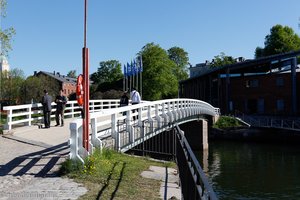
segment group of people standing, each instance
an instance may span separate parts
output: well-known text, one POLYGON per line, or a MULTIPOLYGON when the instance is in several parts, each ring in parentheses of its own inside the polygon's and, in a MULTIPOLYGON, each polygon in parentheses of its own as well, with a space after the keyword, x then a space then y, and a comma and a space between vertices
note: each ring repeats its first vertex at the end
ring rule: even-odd
MULTIPOLYGON (((58 125, 64 126, 64 112, 66 105, 67 101, 68 101, 66 96, 63 95, 63 90, 60 90, 60 94, 56 96, 54 103, 55 101, 56 105, 57 103, 55 116, 56 120, 56 125, 54 126, 60 126, 58 125)), ((45 128, 50 128, 51 118, 51 113, 52 105, 51 107, 52 101, 52 97, 48 94, 47 90, 44 90, 44 95, 42 98, 41 102, 43 106, 44 122, 45 128)))
MULTIPOLYGON (((56 96, 55 100, 54 101, 56 104, 56 111, 55 115, 56 121, 56 125, 54 126, 64 126, 64 111, 68 100, 66 96, 63 95, 63 90, 60 90, 60 94, 56 96)), ((44 122, 45 128, 50 128, 51 118, 51 113, 52 105, 51 107, 52 101, 52 97, 48 94, 47 90, 44 90, 44 95, 42 98, 41 102, 43 106, 44 122)), ((130 95, 131 103, 133 105, 139 104, 141 101, 141 97, 138 91, 134 88, 133 89, 130 95)), ((129 98, 127 92, 125 91, 120 100, 120 106, 128 106, 129 104, 129 98)), ((137 119, 137 117, 133 116, 133 120, 137 119)), ((131 112, 135 113, 135 109, 131 112)))

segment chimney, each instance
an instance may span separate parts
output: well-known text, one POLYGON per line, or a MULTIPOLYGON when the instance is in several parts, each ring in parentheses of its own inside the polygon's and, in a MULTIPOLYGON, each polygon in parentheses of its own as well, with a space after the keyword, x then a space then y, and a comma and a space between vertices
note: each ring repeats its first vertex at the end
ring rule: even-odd
POLYGON ((59 72, 55 73, 58 74, 56 75, 60 77, 60 73, 59 72))
POLYGON ((38 75, 37 74, 37 71, 34 71, 34 76, 38 75))
POLYGON ((55 75, 55 71, 54 70, 53 75, 55 75))

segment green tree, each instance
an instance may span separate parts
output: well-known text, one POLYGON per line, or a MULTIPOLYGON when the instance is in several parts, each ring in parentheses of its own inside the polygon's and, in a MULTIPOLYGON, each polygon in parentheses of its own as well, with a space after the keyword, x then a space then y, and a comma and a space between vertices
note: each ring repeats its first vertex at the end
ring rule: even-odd
POLYGON ((40 101, 43 94, 43 86, 42 79, 38 77, 34 76, 29 76, 25 81, 20 90, 21 90, 21 102, 25 104, 27 103, 31 103, 31 101, 35 102, 39 102, 40 101))
POLYGON ((20 93, 20 91, 19 89, 23 83, 25 78, 24 73, 22 70, 16 68, 9 71, 5 71, 1 73, 0 82, 0 88, 1 90, 0 95, 0 99, 3 100, 9 100, 12 102, 18 102, 20 93))
MULTIPOLYGON (((12 50, 11 44, 11 40, 12 38, 15 34, 16 33, 14 28, 12 27, 10 27, 6 29, 2 29, 2 25, 0 28, 0 33, 1 49, 1 53, 5 55, 7 55, 9 50, 12 50)), ((6 13, 7 1, 5 0, 0 0, 0 18, 4 18, 6 17, 6 13)))
POLYGON ((220 55, 214 56, 214 58, 210 66, 213 67, 219 67, 231 64, 236 63, 235 59, 231 56, 226 56, 224 52, 221 52, 220 55))
POLYGON ((298 50, 300 49, 300 39, 298 35, 293 31, 293 29, 287 26, 278 25, 274 25, 270 30, 270 34, 269 34, 265 37, 264 48, 258 47, 256 48, 255 52, 255 56, 256 58, 277 54, 298 50))
POLYGON ((178 81, 176 77, 173 72, 176 67, 176 65, 173 61, 169 59, 167 52, 158 45, 151 43, 147 43, 142 49, 139 53, 139 55, 142 55, 143 65, 143 74, 142 72, 143 80, 143 99, 150 100, 157 100, 165 98, 173 98, 177 96, 178 88, 178 81))
POLYGON ((121 64, 119 61, 115 60, 111 60, 107 61, 104 61, 100 62, 100 66, 96 72, 92 74, 91 75, 91 80, 94 81, 95 84, 99 84, 105 82, 111 82, 116 81, 122 78, 123 76, 121 68, 121 64))
POLYGON ((77 70, 70 70, 67 74, 68 77, 73 78, 77 78, 76 71, 77 70))
POLYGON ((188 78, 188 72, 187 74, 188 68, 188 63, 189 59, 188 57, 188 53, 184 51, 185 50, 179 47, 172 47, 167 51, 168 53, 169 59, 173 61, 176 65, 176 68, 174 69, 174 73, 178 80, 178 81, 183 80, 188 78))
POLYGON ((24 103, 31 103, 31 101, 35 102, 40 102, 43 95, 44 95, 43 91, 46 89, 50 95, 54 98, 59 92, 60 87, 58 82, 55 80, 47 76, 42 75, 37 77, 35 76, 31 76, 27 77, 27 78, 22 86, 21 85, 20 92, 21 102, 24 103))

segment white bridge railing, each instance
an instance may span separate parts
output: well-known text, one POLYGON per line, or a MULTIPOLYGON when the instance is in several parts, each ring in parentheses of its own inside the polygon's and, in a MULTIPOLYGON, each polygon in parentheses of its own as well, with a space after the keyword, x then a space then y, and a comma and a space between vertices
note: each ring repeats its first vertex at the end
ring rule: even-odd
MULTIPOLYGON (((7 111, 7 118, 6 123, 4 127, 5 130, 12 130, 13 126, 17 127, 24 126, 30 126, 35 124, 42 123, 43 118, 42 103, 36 103, 34 104, 30 104, 11 106, 7 106, 2 109, 7 111)), ((115 108, 119 107, 119 100, 114 99, 110 100, 90 100, 90 112, 98 112, 104 109, 108 109, 115 108)), ((78 106, 77 101, 68 101, 66 105, 64 116, 67 118, 73 118, 81 115, 81 107, 78 106)), ((52 106, 52 111, 51 118, 55 118, 56 105, 53 101, 52 106)))
POLYGON ((200 115, 209 115, 213 117, 218 117, 220 113, 219 109, 214 107, 207 103, 199 100, 189 99, 170 99, 151 102, 144 102, 139 104, 111 109, 104 109, 100 112, 95 112, 90 114, 90 135, 89 142, 91 148, 89 153, 83 148, 82 133, 82 120, 76 120, 70 123, 71 137, 69 142, 70 144, 70 159, 80 159, 83 163, 83 158, 93 151, 93 147, 98 147, 101 149, 104 145, 104 138, 111 138, 114 148, 119 151, 124 152, 141 143, 141 142, 150 138, 169 128, 175 123, 179 124, 199 118, 200 115))

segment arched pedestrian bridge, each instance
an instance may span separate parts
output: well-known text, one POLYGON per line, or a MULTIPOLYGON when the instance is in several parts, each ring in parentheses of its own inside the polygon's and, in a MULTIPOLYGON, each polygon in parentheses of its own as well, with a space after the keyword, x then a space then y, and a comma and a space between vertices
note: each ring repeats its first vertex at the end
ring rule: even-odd
MULTIPOLYGON (((110 146, 121 152, 125 152, 146 141, 164 132, 171 130, 177 131, 177 145, 176 156, 179 172, 181 178, 182 194, 188 199, 199 199, 205 196, 205 199, 216 199, 215 195, 204 174, 196 158, 193 154, 189 144, 182 133, 178 125, 194 121, 202 121, 207 126, 206 120, 202 120, 207 117, 211 118, 215 121, 218 117, 220 113, 218 109, 205 102, 192 99, 170 99, 150 102, 144 101, 140 104, 123 107, 119 107, 119 100, 90 100, 90 132, 89 143, 91 147, 89 153, 91 153, 94 147, 102 148, 107 145, 110 140, 110 146), (193 187, 190 181, 194 182, 193 187)), ((69 145, 70 143, 70 159, 80 159, 83 163, 83 158, 89 154, 83 147, 82 130, 81 108, 77 105, 76 101, 69 101, 65 111, 65 118, 72 118, 69 129, 64 129, 70 133, 69 145)), ((41 104, 29 104, 23 105, 4 107, 7 112, 7 120, 5 129, 10 132, 14 127, 38 125, 43 121, 42 117, 41 104)), ((56 104, 53 103, 53 108, 51 118, 55 117, 56 104)), ((203 143, 207 141, 207 135, 202 134, 203 143)), ((62 131, 62 129, 51 129, 51 131, 57 130, 62 131)), ((196 134, 201 134, 199 129, 196 134)), ((37 128, 35 131, 41 130, 37 128)), ((50 131, 46 129, 42 131, 50 131)), ((203 130, 206 129, 202 126, 203 130)))
MULTIPOLYGON (((163 100, 150 102, 145 102, 135 105, 100 110, 96 112, 91 112, 90 117, 91 121, 90 126, 90 140, 91 152, 94 147, 104 148, 105 144, 104 140, 109 137, 111 137, 111 145, 118 151, 124 152, 145 141, 177 125, 191 121, 198 120, 205 115, 215 118, 219 117, 219 109, 214 107, 207 103, 202 101, 190 99, 171 99, 167 100, 163 100)), ((77 158, 81 160, 88 154, 82 146, 82 119, 77 119, 70 124, 71 134, 70 142, 71 150, 70 158, 73 159, 77 158)))
MULTIPOLYGON (((119 100, 90 100, 90 143, 91 147, 101 147, 105 146, 104 138, 111 137, 113 142, 112 146, 119 151, 124 152, 144 141, 174 126, 191 121, 198 120, 204 116, 210 116, 214 118, 218 117, 220 113, 219 109, 214 107, 207 103, 199 100, 189 99, 167 99, 169 100, 149 101, 144 101, 140 104, 123 107, 119 107, 119 100)), ((31 104, 3 107, 7 112, 7 119, 4 130, 10 131, 15 127, 30 126, 39 124, 43 124, 42 109, 42 105, 38 103, 36 104, 31 104)), ((87 154, 82 146, 82 120, 80 116, 81 110, 76 101, 69 101, 65 111, 65 118, 75 118, 70 124, 70 145, 71 149, 70 158, 77 158, 81 160, 87 154)), ((56 103, 52 103, 52 112, 51 119, 55 118, 56 103)))

